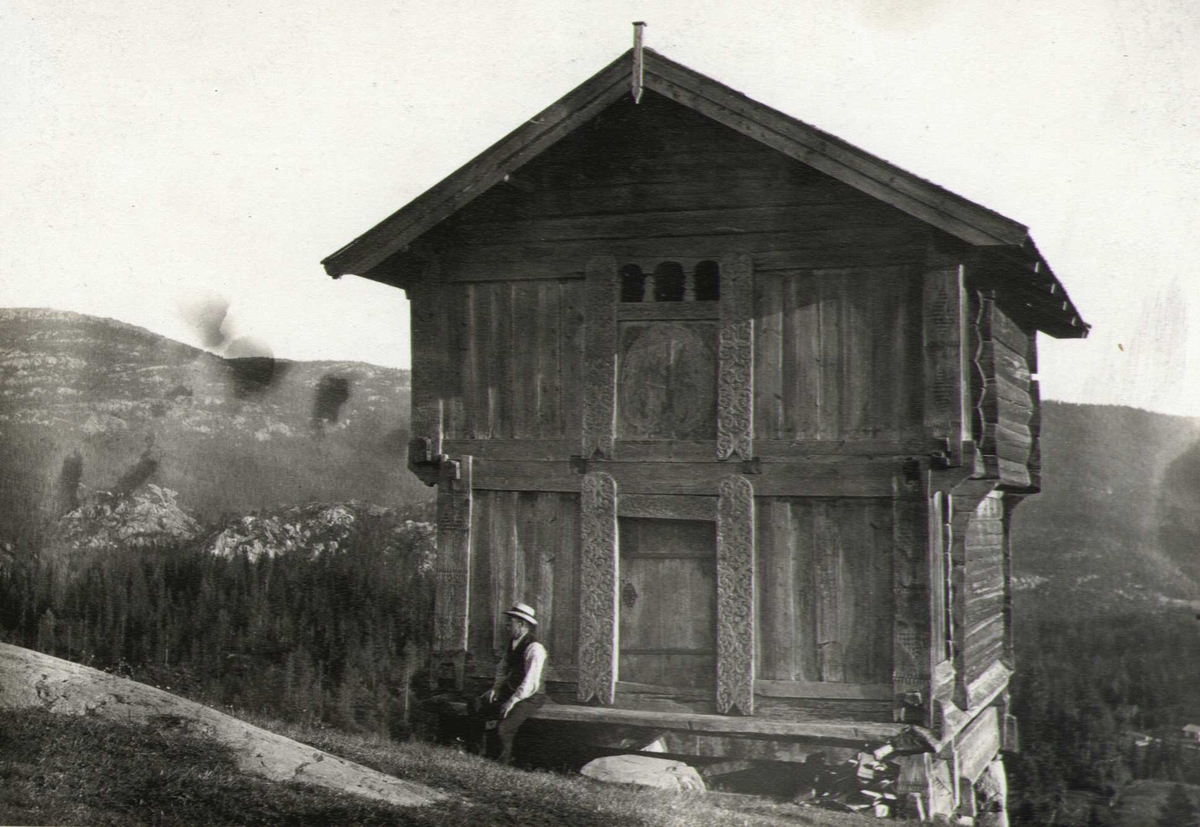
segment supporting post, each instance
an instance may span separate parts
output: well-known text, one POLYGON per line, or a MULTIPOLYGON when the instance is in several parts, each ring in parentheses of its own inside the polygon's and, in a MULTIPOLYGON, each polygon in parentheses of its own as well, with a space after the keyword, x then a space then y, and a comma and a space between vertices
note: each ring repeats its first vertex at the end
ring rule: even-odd
POLYGON ((594 472, 584 475, 581 491, 581 518, 580 605, 577 698, 585 702, 594 698, 606 705, 614 702, 618 663, 618 571, 619 549, 616 482, 611 475, 603 472, 594 472))
POLYGON ((717 520, 717 616, 718 628, 717 651, 717 710, 726 715, 735 707, 744 715, 752 715, 754 710, 755 661, 754 656, 755 621, 755 511, 753 486, 745 476, 729 475, 720 481, 717 520))
POLYGON ((467 455, 442 462, 440 466, 441 477, 438 483, 437 516, 437 536, 438 552, 435 573, 434 630, 434 651, 440 655, 453 655, 455 660, 455 681, 461 687, 461 662, 467 650, 470 606, 470 576, 472 533, 472 456, 467 455))

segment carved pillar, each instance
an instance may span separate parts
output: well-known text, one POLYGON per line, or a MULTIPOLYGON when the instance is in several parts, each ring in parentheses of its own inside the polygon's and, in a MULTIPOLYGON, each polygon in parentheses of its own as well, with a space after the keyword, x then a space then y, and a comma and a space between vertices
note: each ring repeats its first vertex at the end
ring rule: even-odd
POLYGON ((753 267, 750 255, 726 256, 721 263, 718 393, 717 458, 724 461, 735 456, 744 460, 750 459, 753 452, 753 377, 754 367, 753 290, 753 267))
POLYGON ((718 633, 717 640, 717 708, 719 713, 727 714, 735 707, 744 715, 754 714, 755 646, 755 515, 753 486, 745 476, 729 475, 720 481, 717 520, 717 568, 716 572, 718 633))
MULTIPOLYGON (((619 299, 619 281, 616 260, 611 257, 597 257, 588 262, 586 274, 585 303, 584 378, 582 456, 587 459, 597 456, 612 459, 616 429, 617 331, 616 305, 619 299)), ((648 277, 647 290, 652 288, 648 277)))
POLYGON ((438 482, 437 515, 437 538, 438 550, 435 573, 434 633, 434 651, 441 653, 465 653, 467 649, 470 597, 471 524, 472 520, 472 457, 468 455, 441 463, 441 478, 438 482))
POLYGON ((585 474, 582 482, 581 503, 580 617, 578 655, 578 699, 584 702, 596 697, 601 703, 610 704, 614 701, 617 675, 618 629, 618 560, 619 556, 616 484, 612 476, 602 471, 585 474))

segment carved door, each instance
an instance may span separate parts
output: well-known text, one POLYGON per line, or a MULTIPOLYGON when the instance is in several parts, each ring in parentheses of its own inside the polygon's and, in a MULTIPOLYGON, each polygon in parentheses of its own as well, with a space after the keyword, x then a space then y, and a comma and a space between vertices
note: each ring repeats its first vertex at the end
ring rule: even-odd
POLYGON ((716 524, 706 521, 636 518, 621 517, 619 521, 620 542, 619 581, 619 681, 677 688, 710 689, 715 685, 716 623, 716 524))

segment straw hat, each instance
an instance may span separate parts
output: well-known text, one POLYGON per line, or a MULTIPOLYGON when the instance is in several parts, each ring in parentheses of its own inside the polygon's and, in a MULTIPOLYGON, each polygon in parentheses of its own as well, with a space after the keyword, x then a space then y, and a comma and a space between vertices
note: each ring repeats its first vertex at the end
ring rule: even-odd
POLYGON ((518 602, 514 604, 512 608, 502 613, 505 615, 519 619, 533 626, 537 626, 538 622, 535 618, 535 610, 526 604, 518 602))

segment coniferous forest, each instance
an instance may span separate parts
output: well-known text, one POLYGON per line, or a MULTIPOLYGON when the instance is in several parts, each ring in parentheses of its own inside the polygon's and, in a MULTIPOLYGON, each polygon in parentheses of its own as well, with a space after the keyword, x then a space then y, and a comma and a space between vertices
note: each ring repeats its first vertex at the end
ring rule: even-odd
POLYGON ((386 519, 355 533, 345 547, 333 553, 220 556, 198 542, 183 546, 130 549, 68 561, 35 552, 12 555, 0 569, 0 640, 120 674, 202 702, 299 722, 321 723, 357 732, 400 735, 404 727, 404 694, 421 655, 416 647, 429 638, 432 550, 426 524, 386 519))

